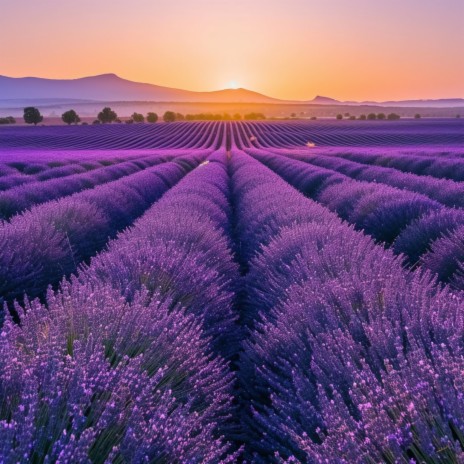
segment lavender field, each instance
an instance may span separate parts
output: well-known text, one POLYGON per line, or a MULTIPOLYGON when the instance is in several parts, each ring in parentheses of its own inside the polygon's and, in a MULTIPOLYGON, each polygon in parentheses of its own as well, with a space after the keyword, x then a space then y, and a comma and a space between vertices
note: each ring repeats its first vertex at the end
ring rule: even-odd
POLYGON ((393 121, 355 121, 181 122, 158 124, 0 128, 0 463, 341 463, 441 463, 464 463, 464 119, 424 119, 393 121))

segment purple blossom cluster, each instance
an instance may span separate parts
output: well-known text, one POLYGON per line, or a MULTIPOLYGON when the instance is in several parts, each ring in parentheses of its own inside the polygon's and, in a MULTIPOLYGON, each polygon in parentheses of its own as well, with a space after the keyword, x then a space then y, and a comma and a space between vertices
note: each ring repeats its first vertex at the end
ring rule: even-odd
POLYGON ((122 462, 183 462, 202 463, 233 462, 234 454, 221 461, 229 447, 218 431, 218 423, 227 422, 231 407, 231 374, 222 360, 213 357, 202 333, 200 322, 179 307, 172 308, 168 301, 161 302, 156 293, 149 298, 146 292, 141 292, 128 304, 118 293, 105 284, 93 287, 74 281, 70 284, 64 284, 56 295, 49 293, 46 308, 37 301, 27 305, 19 326, 7 319, 0 334, 0 395, 2 399, 0 411, 0 460, 5 463, 54 462, 86 462, 99 463, 122 462))

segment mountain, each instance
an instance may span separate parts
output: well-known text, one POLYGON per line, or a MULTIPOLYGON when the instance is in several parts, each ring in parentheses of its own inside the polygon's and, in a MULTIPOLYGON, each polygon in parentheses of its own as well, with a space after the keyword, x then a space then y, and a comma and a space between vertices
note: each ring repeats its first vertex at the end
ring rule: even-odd
POLYGON ((328 102, 322 101, 322 104, 330 104, 356 106, 372 106, 404 108, 409 108, 413 107, 418 108, 445 108, 460 107, 464 106, 464 98, 436 99, 405 100, 392 101, 341 101, 320 97, 328 102))
POLYGON ((44 105, 78 103, 107 102, 122 102, 223 103, 278 104, 297 104, 347 106, 355 106, 366 105, 390 107, 414 107, 447 108, 459 106, 464 106, 464 99, 460 98, 449 99, 388 101, 383 102, 367 101, 360 102, 354 101, 341 101, 323 96, 318 96, 308 101, 280 100, 256 92, 241 88, 206 92, 200 92, 190 91, 144 83, 140 83, 124 79, 114 74, 105 74, 75 79, 50 79, 33 77, 15 78, 0 75, 0 107, 17 107, 40 104, 44 105))
POLYGON ((334 105, 341 104, 341 102, 332 98, 321 96, 316 96, 315 98, 305 103, 312 104, 317 104, 334 105))
POLYGON ((359 104, 375 105, 379 105, 389 107, 426 107, 430 108, 437 107, 456 107, 464 105, 464 98, 451 98, 449 99, 433 99, 411 100, 390 101, 376 102, 355 102, 352 104, 361 105, 359 104))
POLYGON ((108 102, 113 101, 143 101, 166 102, 199 102, 218 103, 233 102, 262 103, 278 103, 282 101, 245 89, 230 89, 208 92, 196 92, 131 81, 121 78, 114 74, 104 74, 102 75, 73 79, 62 80, 31 77, 15 78, 0 76, 0 100, 8 100, 13 104, 15 100, 28 101, 71 100, 108 102))

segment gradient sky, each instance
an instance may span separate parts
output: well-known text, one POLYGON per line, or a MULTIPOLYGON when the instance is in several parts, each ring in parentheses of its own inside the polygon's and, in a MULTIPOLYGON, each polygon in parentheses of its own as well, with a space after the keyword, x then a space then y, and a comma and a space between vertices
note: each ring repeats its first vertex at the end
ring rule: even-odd
POLYGON ((307 99, 322 95, 344 100, 464 97, 464 0, 74 0, 0 0, 0 74, 17 77, 30 76, 57 78, 72 78, 111 72, 132 80, 192 90, 214 90, 234 86, 249 88, 278 98, 307 99))

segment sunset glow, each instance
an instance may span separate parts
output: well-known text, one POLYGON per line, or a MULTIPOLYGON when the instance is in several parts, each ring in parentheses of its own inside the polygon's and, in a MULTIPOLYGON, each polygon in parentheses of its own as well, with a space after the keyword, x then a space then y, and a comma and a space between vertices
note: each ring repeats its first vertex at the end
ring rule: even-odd
POLYGON ((29 75, 54 78, 73 78, 112 72, 130 80, 199 91, 207 91, 240 86, 278 98, 293 99, 310 99, 317 95, 325 95, 342 100, 432 98, 460 97, 464 95, 464 61, 461 56, 464 39, 464 4, 463 0, 421 1, 417 0, 380 2, 368 0, 179 0, 138 0, 132 3, 125 0, 81 0, 77 2, 7 0, 2 2, 0 25, 3 36, 11 38, 0 43, 1 74, 16 77, 29 75))

